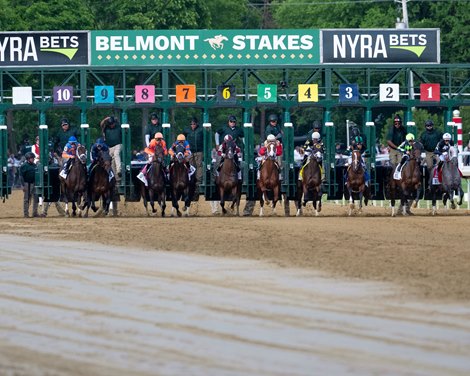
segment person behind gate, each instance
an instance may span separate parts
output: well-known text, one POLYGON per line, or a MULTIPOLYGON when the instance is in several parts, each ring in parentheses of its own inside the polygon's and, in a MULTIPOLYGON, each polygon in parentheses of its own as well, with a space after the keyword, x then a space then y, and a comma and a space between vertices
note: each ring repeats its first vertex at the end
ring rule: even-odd
POLYGON ((112 168, 116 173, 116 180, 119 184, 122 175, 121 170, 121 155, 122 143, 121 126, 113 116, 109 116, 100 121, 100 126, 105 143, 108 145, 110 154, 112 159, 112 168))
POLYGON ((394 118, 393 124, 387 135, 387 143, 390 149, 389 156, 391 165, 396 166, 400 161, 402 156, 400 151, 398 150, 398 146, 402 144, 405 140, 406 135, 407 133, 404 127, 403 128, 401 117, 397 114, 394 118))
POLYGON ((199 126, 198 121, 196 117, 192 117, 190 121, 190 126, 186 128, 183 132, 190 146, 191 152, 190 160, 190 164, 196 168, 196 172, 195 191, 194 199, 197 200, 199 196, 199 185, 201 184, 203 175, 203 152, 204 148, 203 141, 203 129, 199 126))

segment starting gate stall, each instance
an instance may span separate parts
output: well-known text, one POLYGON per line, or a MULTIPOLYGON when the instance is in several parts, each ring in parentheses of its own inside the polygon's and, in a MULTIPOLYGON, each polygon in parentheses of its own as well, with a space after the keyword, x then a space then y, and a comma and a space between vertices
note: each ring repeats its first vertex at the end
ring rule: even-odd
POLYGON ((7 125, 0 125, 0 169, 1 167, 0 176, 0 198, 5 200, 11 192, 11 183, 8 178, 8 148, 7 125))
POLYGON ((39 134, 39 146, 40 154, 35 177, 35 186, 36 194, 45 202, 54 202, 59 200, 60 196, 60 184, 59 177, 60 167, 57 165, 51 165, 49 157, 48 136, 48 125, 40 125, 38 130, 39 134))
MULTIPOLYGON (((288 199, 296 199, 297 183, 297 176, 295 171, 294 162, 294 135, 293 124, 290 122, 284 122, 283 149, 283 179, 281 187, 281 192, 285 194, 288 199)), ((287 117, 288 113, 285 113, 285 118, 287 117)))
POLYGON ((344 191, 344 167, 340 167, 336 165, 336 153, 335 130, 334 122, 325 122, 325 150, 323 164, 326 182, 322 186, 323 192, 327 194, 327 198, 331 200, 341 199, 344 191))

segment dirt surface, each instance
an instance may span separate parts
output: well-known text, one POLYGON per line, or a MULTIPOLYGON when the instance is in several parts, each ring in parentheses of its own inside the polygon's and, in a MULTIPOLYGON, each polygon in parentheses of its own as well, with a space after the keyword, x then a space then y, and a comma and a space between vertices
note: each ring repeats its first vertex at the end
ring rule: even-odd
MULTIPOLYGON (((32 237, 36 239, 65 239, 152 250, 180 251, 215 256, 268 261, 282 267, 305 268, 328 273, 332 276, 354 278, 361 280, 392 282, 402 287, 401 294, 429 300, 469 302, 470 298, 470 219, 469 212, 463 209, 445 212, 442 208, 438 216, 431 217, 428 209, 415 209, 415 216, 390 218, 390 209, 379 207, 365 207, 362 213, 348 218, 347 208, 336 204, 325 204, 320 217, 314 217, 311 210, 306 210, 303 217, 295 218, 293 205, 290 218, 285 218, 279 206, 276 216, 258 217, 259 210, 257 205, 253 217, 227 217, 213 216, 208 202, 201 201, 192 208, 190 218, 146 217, 142 203, 119 204, 119 217, 93 218, 64 218, 59 216, 53 205, 47 218, 22 218, 22 191, 15 191, 5 203, 0 203, 0 234, 11 234, 32 237)), ((270 210, 265 210, 265 214, 270 214, 270 210)))

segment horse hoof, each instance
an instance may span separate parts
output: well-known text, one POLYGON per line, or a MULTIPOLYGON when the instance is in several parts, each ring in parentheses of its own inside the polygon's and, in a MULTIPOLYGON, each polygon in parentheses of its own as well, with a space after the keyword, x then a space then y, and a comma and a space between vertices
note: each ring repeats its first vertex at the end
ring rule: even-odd
POLYGON ((177 216, 180 217, 182 217, 182 213, 178 210, 177 212, 177 216))
POLYGON ((351 210, 354 209, 355 206, 354 203, 350 203, 350 205, 349 206, 351 210))
POLYGON ((415 202, 413 202, 412 207, 412 208, 416 208, 417 207, 417 203, 415 202))
POLYGON ((455 203, 452 203, 451 205, 451 209, 456 209, 456 207, 455 203))

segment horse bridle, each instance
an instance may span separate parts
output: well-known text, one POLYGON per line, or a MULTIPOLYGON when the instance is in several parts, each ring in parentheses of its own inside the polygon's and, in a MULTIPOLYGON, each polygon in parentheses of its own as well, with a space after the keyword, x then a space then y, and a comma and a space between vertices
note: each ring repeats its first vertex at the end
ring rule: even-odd
POLYGON ((77 147, 77 156, 79 160, 82 164, 85 164, 87 159, 87 154, 85 148, 83 153, 79 153, 78 150, 79 150, 77 147))

